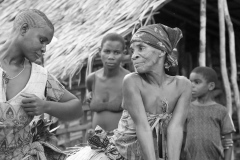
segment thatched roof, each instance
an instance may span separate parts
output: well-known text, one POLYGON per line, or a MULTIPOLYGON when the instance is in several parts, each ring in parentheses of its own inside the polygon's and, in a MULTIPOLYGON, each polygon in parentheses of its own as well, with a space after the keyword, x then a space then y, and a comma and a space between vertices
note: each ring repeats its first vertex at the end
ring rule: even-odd
POLYGON ((171 0, 73 0, 69 1, 63 0, 5 0, 0 5, 0 43, 6 39, 8 31, 10 31, 12 25, 12 21, 19 10, 29 7, 38 9, 44 12, 54 24, 55 28, 55 36, 59 41, 50 47, 45 56, 46 61, 45 65, 49 71, 59 78, 63 80, 69 77, 71 77, 81 69, 89 55, 98 53, 99 42, 105 33, 110 32, 116 32, 121 34, 124 36, 130 33, 133 28, 135 23, 139 20, 142 21, 155 13, 160 8, 171 0))

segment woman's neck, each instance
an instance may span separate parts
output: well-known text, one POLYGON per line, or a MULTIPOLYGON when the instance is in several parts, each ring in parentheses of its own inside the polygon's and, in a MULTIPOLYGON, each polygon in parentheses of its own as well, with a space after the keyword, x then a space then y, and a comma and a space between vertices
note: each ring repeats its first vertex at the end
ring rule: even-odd
POLYGON ((13 65, 17 66, 22 65, 22 64, 24 60, 24 56, 19 52, 19 48, 18 50, 16 43, 15 45, 14 42, 8 41, 4 44, 3 51, 3 52, 0 57, 1 64, 9 65, 13 65))
POLYGON ((148 73, 148 74, 152 81, 160 86, 165 82, 168 77, 168 76, 165 72, 163 65, 158 65, 157 67, 151 68, 153 69, 149 72, 148 73))
POLYGON ((113 77, 119 74, 120 69, 121 67, 120 66, 112 69, 106 68, 108 67, 103 67, 103 75, 106 77, 113 77))

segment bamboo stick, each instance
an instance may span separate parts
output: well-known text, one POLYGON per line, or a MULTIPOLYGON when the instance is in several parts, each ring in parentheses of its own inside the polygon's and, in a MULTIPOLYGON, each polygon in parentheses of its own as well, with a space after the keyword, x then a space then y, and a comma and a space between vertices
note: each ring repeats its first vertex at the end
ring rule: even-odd
MULTIPOLYGON (((165 13, 173 16, 184 21, 190 25, 197 28, 200 28, 198 23, 194 22, 196 21, 189 20, 189 18, 176 14, 173 15, 173 12, 170 11, 163 8, 160 10, 165 13)), ((214 30, 208 29, 207 32, 212 35, 217 37, 218 35, 218 33, 214 30)))
MULTIPOLYGON (((217 13, 218 13, 218 10, 215 8, 216 7, 209 4, 207 5, 207 9, 208 9, 217 13)), ((232 18, 232 20, 235 24, 240 25, 240 21, 238 19, 232 18)), ((194 2, 199 3, 199 0, 193 0, 194 2)), ((237 0, 237 1, 238 1, 239 0, 237 0)))
POLYGON ((227 107, 229 114, 232 115, 232 103, 231 90, 229 81, 228 76, 226 62, 226 46, 225 41, 226 43, 225 36, 225 29, 224 12, 224 0, 218 0, 218 8, 219 22, 220 46, 220 52, 221 66, 222 80, 223 78, 224 87, 226 95, 227 107))
POLYGON ((233 86, 234 96, 235 103, 238 111, 238 119, 239 129, 240 127, 240 104, 239 93, 239 89, 237 81, 237 68, 236 61, 235 44, 235 38, 233 25, 231 20, 228 8, 228 5, 226 0, 224 0, 225 3, 224 7, 225 20, 227 24, 228 29, 229 41, 230 56, 231 66, 231 81, 233 86))
POLYGON ((200 11, 200 27, 201 25, 200 32, 200 44, 199 49, 200 47, 199 56, 199 65, 202 66, 206 66, 206 0, 201 0, 200 11))

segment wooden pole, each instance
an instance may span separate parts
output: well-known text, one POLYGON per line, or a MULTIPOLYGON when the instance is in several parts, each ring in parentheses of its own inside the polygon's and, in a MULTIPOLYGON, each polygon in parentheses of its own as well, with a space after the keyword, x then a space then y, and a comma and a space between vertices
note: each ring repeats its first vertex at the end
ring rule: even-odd
MULTIPOLYGON (((189 24, 190 25, 197 28, 200 28, 198 23, 194 22, 196 21, 189 20, 189 18, 182 16, 181 16, 177 14, 175 14, 172 12, 163 8, 162 7, 161 11, 172 16, 182 20, 189 24)), ((218 37, 218 32, 217 34, 216 30, 214 30, 208 29, 207 32, 212 35, 218 37)))
POLYGON ((201 0, 200 9, 200 24, 201 28, 200 29, 200 44, 199 49, 200 47, 199 56, 199 65, 202 66, 206 66, 206 0, 201 0))
MULTIPOLYGON (((218 13, 218 10, 213 6, 209 4, 207 4, 207 9, 208 9, 217 13, 218 13)), ((232 18, 232 20, 236 25, 240 26, 240 21, 238 19, 232 18)), ((199 3, 199 0, 193 0, 194 2, 199 3)), ((238 0, 235 0, 236 3, 238 0)))
POLYGON ((207 43, 208 41, 207 45, 208 44, 206 47, 206 58, 207 56, 206 62, 207 66, 211 67, 212 69, 213 65, 212 67, 212 62, 213 64, 212 59, 211 44, 211 39, 208 35, 207 38, 207 43))
POLYGON ((231 81, 233 86, 234 96, 235 103, 238 111, 238 123, 240 129, 240 104, 239 93, 239 89, 237 81, 237 68, 236 61, 235 44, 235 38, 233 25, 231 20, 228 8, 228 5, 226 0, 224 0, 225 4, 224 12, 225 16, 225 20, 227 24, 228 28, 229 42, 230 55, 231 67, 231 81))
POLYGON ((226 62, 226 46, 225 41, 226 43, 225 36, 225 29, 224 12, 224 0, 218 0, 218 7, 219 23, 220 41, 220 52, 221 66, 221 70, 224 87, 226 95, 227 107, 230 114, 231 116, 232 114, 232 103, 231 90, 229 81, 228 76, 226 62))

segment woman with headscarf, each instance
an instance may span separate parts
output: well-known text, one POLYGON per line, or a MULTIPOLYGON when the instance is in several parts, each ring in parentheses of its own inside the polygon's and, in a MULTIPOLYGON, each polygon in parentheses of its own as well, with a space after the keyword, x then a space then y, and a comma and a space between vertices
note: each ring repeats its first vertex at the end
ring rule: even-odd
POLYGON ((140 28, 133 36, 131 42, 131 48, 133 53, 132 58, 136 71, 125 76, 123 83, 123 101, 122 106, 124 110, 117 128, 112 137, 107 137, 105 131, 98 127, 96 128, 94 136, 87 141, 91 147, 86 147, 80 150, 75 156, 69 157, 69 160, 80 158, 83 160, 107 159, 116 160, 154 160, 158 159, 167 160, 179 160, 183 134, 183 128, 186 118, 189 105, 191 98, 191 83, 187 78, 180 76, 170 76, 165 73, 165 69, 177 65, 177 60, 172 53, 178 42, 182 36, 180 29, 176 28, 171 28, 161 24, 155 24, 140 28))

